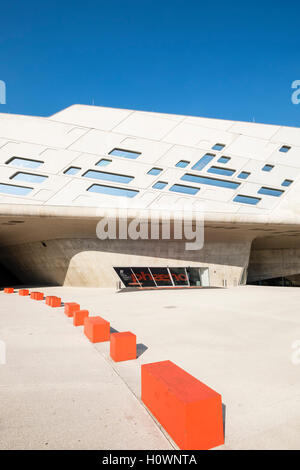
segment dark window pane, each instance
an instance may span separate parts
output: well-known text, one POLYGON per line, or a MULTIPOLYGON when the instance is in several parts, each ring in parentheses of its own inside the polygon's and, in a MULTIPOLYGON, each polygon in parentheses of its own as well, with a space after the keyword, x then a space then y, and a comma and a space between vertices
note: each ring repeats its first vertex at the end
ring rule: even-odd
POLYGON ((114 268, 116 272, 120 278, 123 283, 124 283, 125 287, 130 287, 139 286, 139 284, 135 276, 132 272, 130 268, 126 268, 120 267, 122 268, 114 268))
POLYGON ((150 270, 157 285, 158 286, 172 286, 172 282, 169 275, 167 268, 162 268, 150 267, 150 270))
POLYGON ((156 285, 153 279, 152 275, 147 267, 134 267, 136 268, 132 268, 132 270, 134 273, 139 283, 144 287, 155 287, 156 285))
POLYGON ((183 285, 188 285, 188 280, 186 275, 185 268, 169 268, 174 284, 175 285, 180 285, 185 286, 183 285))

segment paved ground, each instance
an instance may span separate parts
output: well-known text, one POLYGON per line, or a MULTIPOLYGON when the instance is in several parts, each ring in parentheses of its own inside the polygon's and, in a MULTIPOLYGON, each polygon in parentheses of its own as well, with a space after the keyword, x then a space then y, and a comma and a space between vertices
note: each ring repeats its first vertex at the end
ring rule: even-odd
POLYGON ((299 317, 300 313, 300 288, 290 288, 247 286, 227 289, 145 291, 118 293, 109 289, 74 288, 62 287, 40 289, 45 292, 61 296, 64 301, 77 301, 93 315, 99 315, 109 320, 113 328, 119 331, 130 330, 137 334, 139 357, 137 361, 115 364, 108 357, 108 344, 91 345, 82 333, 82 327, 75 328, 61 309, 52 309, 41 303, 17 296, 0 293, 0 339, 7 342, 7 365, 0 365, 0 449, 172 449, 172 444, 151 418, 139 400, 140 392, 140 363, 170 359, 220 393, 226 406, 226 444, 218 449, 300 449, 300 365, 293 365, 291 359, 293 342, 300 339, 299 317))

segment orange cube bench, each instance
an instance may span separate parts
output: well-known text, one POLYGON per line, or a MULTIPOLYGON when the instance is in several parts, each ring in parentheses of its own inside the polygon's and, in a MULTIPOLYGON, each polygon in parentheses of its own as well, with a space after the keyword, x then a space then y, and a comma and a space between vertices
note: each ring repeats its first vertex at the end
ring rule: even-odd
POLYGON ((83 326, 84 324, 84 319, 89 316, 89 311, 87 310, 78 310, 74 312, 73 317, 73 325, 76 326, 83 326))
POLYGON ((49 306, 54 307, 60 307, 61 305, 61 298, 55 296, 51 296, 49 303, 49 306))
POLYGON ((84 333, 91 342, 93 343, 109 341, 110 337, 110 323, 99 316, 92 317, 86 317, 84 320, 84 333))
POLYGON ((113 360, 117 362, 136 359, 137 354, 136 349, 136 335, 130 332, 118 332, 110 334, 110 355, 113 360))
POLYGON ((56 296, 46 296, 45 301, 46 305, 50 306, 51 299, 56 296))
POLYGON ((39 300, 39 301, 44 299, 44 294, 41 292, 31 292, 30 297, 30 298, 35 300, 39 300))
POLYGON ((181 450, 206 450, 224 444, 224 439, 222 409, 222 396, 170 361, 163 361, 141 365, 142 401, 175 442, 181 450))
POLYGON ((4 288, 4 293, 9 294, 14 293, 14 288, 9 287, 5 287, 7 288, 4 288))
POLYGON ((29 294, 29 290, 27 289, 20 289, 19 292, 19 296, 28 296, 29 294))
POLYGON ((80 305, 78 303, 72 302, 67 302, 69 303, 65 303, 64 312, 68 317, 73 317, 75 311, 79 311, 80 309, 80 305))

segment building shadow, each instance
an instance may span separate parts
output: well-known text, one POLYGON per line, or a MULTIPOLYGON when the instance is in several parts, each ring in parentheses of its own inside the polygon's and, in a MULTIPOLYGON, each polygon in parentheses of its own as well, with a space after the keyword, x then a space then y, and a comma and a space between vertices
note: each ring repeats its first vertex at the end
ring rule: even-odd
POLYGON ((224 438, 225 440, 226 431, 225 433, 226 423, 226 406, 223 402, 222 405, 222 410, 223 424, 223 428, 224 438))
POLYGON ((139 358, 148 348, 147 346, 142 343, 138 343, 136 347, 137 349, 137 358, 139 358))

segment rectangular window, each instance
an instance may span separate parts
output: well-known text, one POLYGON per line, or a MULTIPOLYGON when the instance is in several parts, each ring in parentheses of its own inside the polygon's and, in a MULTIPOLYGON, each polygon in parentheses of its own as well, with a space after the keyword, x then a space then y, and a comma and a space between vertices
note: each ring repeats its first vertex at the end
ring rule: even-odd
POLYGON ((287 153, 291 148, 290 146, 284 145, 279 149, 280 152, 287 153))
POLYGON ((293 180, 286 179, 282 182, 282 186, 288 187, 289 186, 293 183, 293 180))
POLYGON ((64 174, 69 175, 74 175, 78 173, 81 169, 82 168, 76 167, 69 167, 68 169, 64 171, 64 174))
POLYGON ((160 287, 165 286, 172 286, 173 284, 171 279, 167 268, 153 267, 149 268, 149 269, 156 284, 156 286, 160 287))
POLYGON ((25 168, 30 168, 32 169, 37 168, 43 164, 44 163, 43 161, 28 159, 17 157, 13 157, 6 161, 7 166, 8 165, 12 165, 25 168))
POLYGON ((262 171, 270 172, 274 167, 273 165, 267 164, 262 168, 262 171))
POLYGON ((170 191, 177 192, 181 193, 194 195, 195 194, 199 191, 199 188, 192 187, 178 184, 174 184, 169 190, 170 191))
POLYGON ((251 172, 242 171, 238 176, 238 178, 243 179, 247 179, 249 177, 250 173, 251 172))
POLYGON ((163 170, 159 168, 155 168, 155 167, 151 169, 147 172, 147 174, 152 175, 157 175, 161 173, 162 171, 163 170))
POLYGON ((168 183, 167 182, 159 181, 155 183, 152 187, 152 188, 157 189, 164 189, 167 185, 168 183))
POLYGON ((25 196, 31 192, 33 188, 21 186, 11 185, 0 183, 0 193, 5 193, 5 194, 21 196, 25 196))
POLYGON ((135 159, 139 157, 141 154, 141 152, 130 151, 128 150, 117 148, 116 148, 109 152, 109 156, 110 155, 127 158, 131 159, 135 159))
POLYGON ((96 166, 105 166, 109 165, 112 161, 113 160, 105 159, 101 159, 100 161, 96 163, 96 166))
POLYGON ((89 192, 111 195, 112 196, 118 196, 132 198, 136 196, 139 192, 140 191, 125 188, 121 188, 108 186, 96 184, 94 184, 86 190, 89 192))
POLYGON ((226 146, 223 144, 218 143, 216 144, 211 148, 214 150, 220 151, 226 146))
POLYGON ((230 159, 230 157, 223 156, 221 157, 217 160, 219 163, 223 163, 223 164, 227 163, 230 159))
POLYGON ((41 183, 48 179, 48 176, 38 175, 29 173, 19 172, 15 174, 10 178, 10 179, 18 181, 22 181, 34 183, 41 183))
POLYGON ((216 155, 212 154, 207 153, 194 165, 193 165, 192 169, 195 170, 201 171, 215 156, 216 155))
POLYGON ((280 190, 272 188, 265 187, 261 187, 258 192, 258 194, 260 194, 272 196, 278 197, 282 195, 285 192, 282 190, 280 190))
POLYGON ((234 181, 223 180, 212 178, 202 176, 194 175, 186 173, 186 174, 181 177, 181 180, 192 182, 200 184, 204 184, 213 186, 229 188, 230 189, 237 189, 240 185, 240 183, 232 182, 234 181))
POLYGON ((135 178, 131 176, 130 176, 111 173, 106 172, 102 172, 94 170, 88 170, 87 172, 83 174, 83 177, 91 178, 109 181, 121 183, 126 183, 126 184, 130 182, 135 178))
POLYGON ((184 168, 188 166, 190 162, 189 161, 181 160, 174 166, 181 168, 184 168))
POLYGON ((232 176, 235 172, 236 170, 225 168, 213 166, 206 170, 209 172, 207 173, 212 173, 227 176, 232 176))
POLYGON ((257 203, 262 199, 258 198, 249 196, 242 195, 238 195, 232 200, 235 202, 246 204, 255 205, 259 204, 257 203))

